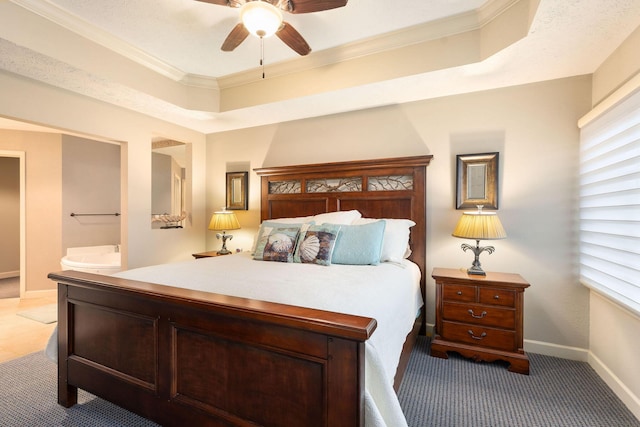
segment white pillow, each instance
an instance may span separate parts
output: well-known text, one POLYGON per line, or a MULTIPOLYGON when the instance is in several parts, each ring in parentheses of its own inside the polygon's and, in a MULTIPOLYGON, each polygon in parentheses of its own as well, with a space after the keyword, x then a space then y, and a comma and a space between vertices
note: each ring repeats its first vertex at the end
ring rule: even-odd
MULTIPOLYGON (((283 224, 297 224, 299 225, 307 223, 313 223, 316 225, 321 225, 325 223, 344 225, 350 225, 355 220, 362 217, 360 212, 356 210, 352 210, 348 211, 341 211, 318 214, 314 216, 298 217, 271 219, 266 220, 263 222, 283 224)), ((260 231, 260 229, 255 237, 252 247, 251 254, 256 253, 255 252, 260 231)))
MULTIPOLYGON (((386 223, 384 234, 380 262, 400 262, 411 254, 409 246, 410 228, 416 225, 414 221, 406 219, 383 219, 386 223)), ((365 224, 377 221, 381 219, 365 218, 359 218, 354 221, 352 225, 365 224)))
POLYGON ((281 218, 264 220, 272 223, 291 224, 295 224, 310 223, 315 218, 312 216, 305 216, 307 217, 303 217, 281 218))
POLYGON ((313 220, 316 225, 320 225, 325 223, 345 225, 350 225, 357 219, 361 218, 361 213, 356 210, 352 210, 348 211, 341 211, 318 214, 313 217, 313 220))

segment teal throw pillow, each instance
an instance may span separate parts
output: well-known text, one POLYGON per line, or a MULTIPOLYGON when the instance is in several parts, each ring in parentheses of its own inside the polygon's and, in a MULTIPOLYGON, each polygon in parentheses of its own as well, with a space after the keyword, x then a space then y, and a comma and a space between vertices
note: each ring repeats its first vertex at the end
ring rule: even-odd
POLYGON ((338 236, 335 246, 332 258, 332 263, 337 264, 364 265, 379 265, 386 222, 382 220, 361 225, 343 225, 338 236))

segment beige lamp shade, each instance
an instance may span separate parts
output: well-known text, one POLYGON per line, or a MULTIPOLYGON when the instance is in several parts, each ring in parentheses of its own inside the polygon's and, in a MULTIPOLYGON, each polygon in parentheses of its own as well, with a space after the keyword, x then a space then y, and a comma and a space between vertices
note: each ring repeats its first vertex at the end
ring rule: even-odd
POLYGON ((238 219, 233 211, 228 211, 224 210, 222 211, 217 211, 212 215, 208 229, 211 230, 222 231, 240 229, 240 225, 238 219))
POLYGON ((462 216, 459 220, 452 234, 455 237, 477 240, 475 247, 467 244, 462 244, 461 247, 465 253, 468 249, 474 253, 474 260, 471 267, 467 270, 468 274, 477 275, 487 275, 482 269, 479 259, 479 255, 483 252, 493 253, 496 249, 492 246, 480 247, 479 240, 491 240, 502 239, 507 237, 506 233, 496 213, 494 212, 482 212, 482 206, 478 206, 478 210, 473 212, 464 212, 462 216))
POLYGON ((230 240, 234 237, 230 234, 226 234, 226 230, 231 230, 240 229, 240 224, 234 212, 225 210, 217 211, 212 215, 208 229, 216 231, 222 231, 222 233, 217 233, 216 236, 218 239, 222 239, 222 247, 217 253, 220 255, 226 255, 231 253, 226 246, 226 241, 230 240))
POLYGON ((505 239, 507 235, 496 213, 494 212, 483 212, 480 208, 478 211, 470 212, 464 212, 462 216, 459 220, 452 234, 455 237, 477 240, 488 240, 505 239))

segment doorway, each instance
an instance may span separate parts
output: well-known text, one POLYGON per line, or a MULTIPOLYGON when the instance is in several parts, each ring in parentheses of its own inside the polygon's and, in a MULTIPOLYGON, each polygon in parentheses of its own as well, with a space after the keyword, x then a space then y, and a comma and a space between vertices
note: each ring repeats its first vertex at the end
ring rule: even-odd
POLYGON ((25 287, 25 252, 24 248, 25 236, 25 178, 25 153, 20 151, 0 151, 0 238, 4 244, 0 247, 0 298, 19 298, 24 295, 25 287))

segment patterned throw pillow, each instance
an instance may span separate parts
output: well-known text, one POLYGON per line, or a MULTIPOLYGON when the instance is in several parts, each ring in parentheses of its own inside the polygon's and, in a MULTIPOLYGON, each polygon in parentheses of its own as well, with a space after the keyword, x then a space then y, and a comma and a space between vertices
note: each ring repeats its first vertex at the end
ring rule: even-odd
POLYGON ((295 251, 293 261, 297 263, 312 263, 327 266, 331 264, 331 259, 335 242, 341 226, 334 224, 315 225, 309 224, 304 224, 301 228, 298 237, 295 251))
MULTIPOLYGON (((263 232, 264 227, 276 227, 297 228, 299 229, 304 223, 302 220, 306 218, 282 218, 282 219, 271 220, 267 220, 261 223, 261 225, 255 238, 252 245, 251 254, 255 256, 256 249, 261 236, 263 232)), ((312 224, 314 222, 309 222, 312 224)), ((306 217, 311 218, 313 217, 306 217)))
POLYGON ((300 226, 284 225, 276 226, 265 225, 261 226, 253 259, 266 261, 293 262, 293 255, 298 235, 300 230, 300 226))

